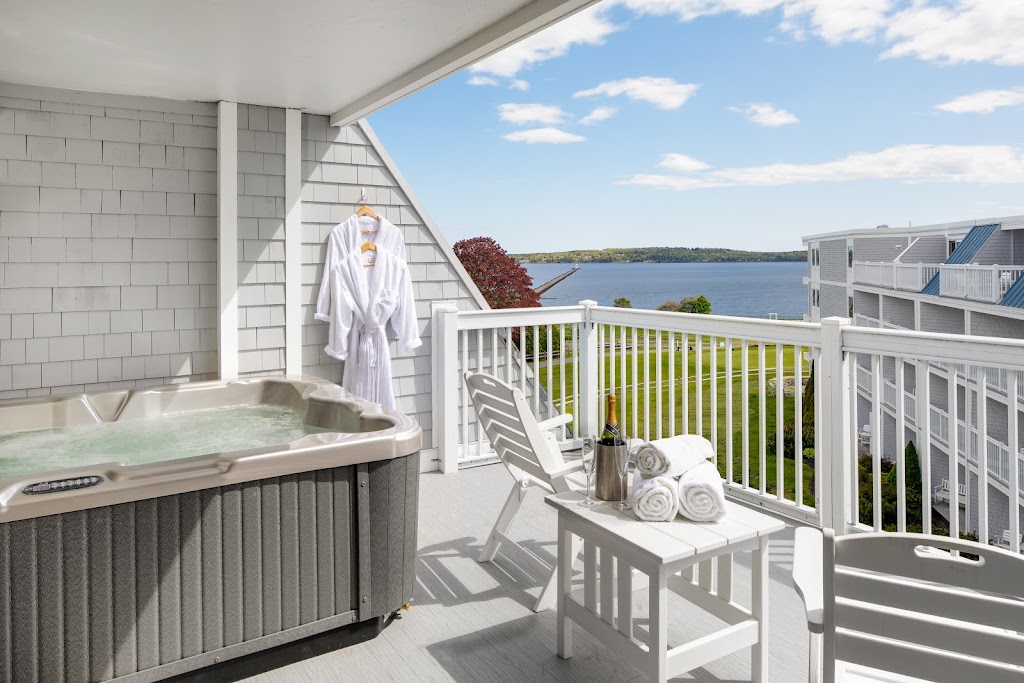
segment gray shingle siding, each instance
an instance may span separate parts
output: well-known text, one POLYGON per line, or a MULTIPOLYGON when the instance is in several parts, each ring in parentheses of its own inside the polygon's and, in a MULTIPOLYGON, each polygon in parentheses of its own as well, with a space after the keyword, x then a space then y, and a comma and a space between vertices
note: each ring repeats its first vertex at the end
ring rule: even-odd
POLYGON ((211 378, 216 374, 216 105, 109 96, 110 106, 75 104, 70 92, 46 89, 45 100, 0 99, 0 251, 5 257, 0 265, 0 399, 143 386, 211 378), (125 109, 126 101, 137 101, 141 109, 125 109))
POLYGON ((882 307, 884 322, 892 323, 908 329, 915 329, 915 321, 914 302, 910 300, 899 297, 887 295, 883 297, 882 307))
POLYGON ((879 314, 879 295, 872 293, 854 290, 854 307, 855 313, 860 314, 877 319, 879 314))
POLYGON ((820 290, 820 312, 821 318, 833 316, 839 316, 846 317, 848 314, 848 300, 847 289, 844 287, 826 284, 822 284, 820 290))
POLYGON ((964 313, 962 309, 921 302, 921 331, 958 334, 964 334, 964 313))
POLYGON ((880 237, 860 237, 853 240, 855 260, 861 261, 886 262, 891 262, 908 246, 908 239, 904 237, 880 237))
POLYGON ((820 242, 820 279, 835 282, 847 282, 848 260, 846 240, 831 240, 820 242))
POLYGON ((925 236, 920 238, 905 252, 900 261, 907 264, 918 263, 927 263, 936 264, 944 262, 947 256, 948 243, 945 236, 925 236))
POLYGON ((989 238, 979 250, 972 260, 972 263, 976 263, 982 265, 1007 265, 1012 258, 1012 240, 1010 232, 997 229, 989 238))
POLYGON ((1000 337, 1018 339, 1024 339, 1024 320, 1013 318, 1008 318, 977 312, 971 312, 971 335, 1000 337))
POLYGON ((302 306, 302 360, 304 373, 340 382, 343 365, 323 352, 329 326, 314 319, 315 303, 322 275, 327 237, 335 226, 350 216, 358 207, 360 188, 366 188, 368 204, 402 230, 407 244, 407 259, 412 278, 423 346, 411 355, 400 355, 392 342, 394 387, 399 410, 418 419, 424 430, 424 449, 434 447, 431 429, 431 368, 430 301, 444 299, 456 300, 461 311, 480 308, 391 173, 383 164, 380 151, 374 148, 357 123, 344 128, 329 126, 328 117, 304 114, 302 118, 302 306))
POLYGON ((285 109, 250 105, 238 105, 238 269, 239 297, 238 316, 239 338, 239 375, 279 374, 285 367, 285 253, 284 231, 285 203, 284 184, 285 153, 285 109))

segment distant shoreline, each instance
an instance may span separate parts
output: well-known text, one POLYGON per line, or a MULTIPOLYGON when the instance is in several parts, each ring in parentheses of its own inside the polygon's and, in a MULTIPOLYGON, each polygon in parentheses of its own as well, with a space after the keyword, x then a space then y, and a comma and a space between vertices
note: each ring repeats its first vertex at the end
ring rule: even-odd
POLYGON ((612 248, 600 250, 579 250, 560 252, 548 252, 512 254, 519 262, 533 264, 635 263, 762 263, 807 261, 807 252, 803 250, 772 252, 739 250, 718 248, 652 247, 645 248, 612 248))

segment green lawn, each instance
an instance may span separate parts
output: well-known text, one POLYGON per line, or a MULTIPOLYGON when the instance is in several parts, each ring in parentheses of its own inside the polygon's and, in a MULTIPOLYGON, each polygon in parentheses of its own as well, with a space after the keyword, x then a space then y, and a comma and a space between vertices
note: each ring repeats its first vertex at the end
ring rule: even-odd
MULTIPOLYGON (((711 377, 712 354, 707 336, 703 340, 700 356, 701 382, 698 388, 696 376, 698 358, 694 337, 690 335, 686 355, 685 387, 683 350, 668 353, 668 333, 661 333, 661 354, 655 354, 656 337, 651 334, 645 351, 643 335, 638 338, 636 348, 627 329, 627 347, 625 357, 625 392, 620 387, 622 380, 620 355, 616 353, 614 359, 604 354, 604 387, 612 386, 620 401, 625 401, 624 435, 658 439, 658 401, 660 397, 661 437, 670 435, 670 421, 674 421, 674 433, 700 433, 715 443, 721 474, 726 477, 725 456, 729 437, 726 419, 727 385, 732 387, 733 429, 732 439, 733 463, 732 481, 742 483, 743 442, 742 427, 743 413, 748 417, 749 485, 758 489, 760 482, 760 392, 758 384, 759 355, 757 347, 751 343, 748 349, 748 400, 743 411, 741 364, 742 351, 737 341, 732 350, 732 378, 725 378, 726 349, 717 348, 715 354, 717 376, 716 433, 712 434, 711 377), (633 392, 633 367, 634 353, 636 357, 637 391, 633 392), (674 364, 674 384, 669 386, 669 363, 674 364), (632 429, 634 404, 636 408, 636 428, 632 429), (701 417, 699 429, 697 419, 699 397, 701 417), (674 393, 674 406, 670 406, 670 395, 674 393), (659 362, 661 383, 657 384, 659 362)), ((775 433, 777 400, 766 384, 776 375, 776 348, 774 344, 765 344, 765 436, 775 433)), ((561 369, 556 359, 550 370, 543 366, 539 369, 539 377, 557 407, 561 407, 561 369)), ((773 494, 777 491, 777 459, 766 438, 766 489, 773 494)), ((784 458, 784 497, 795 501, 795 462, 784 458)), ((801 463, 803 503, 814 506, 812 467, 801 463)), ((793 377, 794 347, 783 347, 783 376, 793 377)), ((792 421, 796 400, 787 396, 783 401, 783 421, 792 421)), ((565 368, 566 393, 571 394, 573 366, 567 361, 565 368)), ((805 377, 809 371, 809 365, 805 360, 801 366, 805 377)), ((603 425, 604 401, 602 397, 600 412, 603 425)), ((568 412, 574 412, 571 402, 565 406, 568 412)), ((676 333, 675 340, 680 341, 682 336, 676 333)))

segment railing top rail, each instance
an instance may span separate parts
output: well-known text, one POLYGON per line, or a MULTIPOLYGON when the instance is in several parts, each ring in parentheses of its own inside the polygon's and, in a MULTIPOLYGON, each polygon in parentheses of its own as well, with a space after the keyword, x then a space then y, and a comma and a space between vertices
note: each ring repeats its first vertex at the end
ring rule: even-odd
POLYGON ((915 359, 972 365, 994 366, 1009 369, 1024 370, 1024 340, 991 337, 933 333, 915 331, 860 327, 845 327, 843 333, 843 349, 847 352, 900 356, 915 359))
POLYGON ((596 306, 590 309, 593 322, 616 325, 646 327, 667 331, 687 332, 711 336, 813 346, 820 346, 820 324, 797 321, 780 321, 767 319, 669 312, 596 306))
POLYGON ((585 307, 581 305, 566 306, 470 311, 459 311, 458 316, 458 330, 470 330, 540 325, 571 324, 585 322, 585 307))

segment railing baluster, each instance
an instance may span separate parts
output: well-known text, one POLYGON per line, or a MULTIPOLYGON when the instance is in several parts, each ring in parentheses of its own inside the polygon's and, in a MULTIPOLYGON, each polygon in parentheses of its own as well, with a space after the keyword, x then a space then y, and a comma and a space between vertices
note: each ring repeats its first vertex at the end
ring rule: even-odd
MULTIPOLYGON (((558 349, 559 365, 559 388, 560 410, 562 414, 566 414, 566 396, 565 359, 566 353, 564 325, 558 324, 558 333, 559 345, 558 349)), ((566 428, 563 424, 560 429, 561 435, 561 440, 565 442, 567 435, 566 428)), ((551 364, 549 360, 549 376, 551 371, 551 364)))
MULTIPOLYGON (((484 345, 483 329, 478 327, 476 338, 475 371, 479 373, 485 373, 486 352, 484 345)), ((481 456, 484 454, 484 432, 478 414, 476 429, 476 455, 481 456)))
POLYGON ((872 482, 873 490, 872 494, 873 526, 875 531, 882 531, 881 469, 882 437, 882 414, 881 410, 882 396, 882 374, 881 359, 878 354, 871 354, 872 379, 871 403, 872 407, 871 430, 872 482))
POLYGON ((930 367, 928 362, 918 360, 915 372, 917 395, 917 412, 918 438, 919 449, 918 453, 922 479, 922 531, 926 534, 931 534, 931 496, 932 492, 931 477, 931 418, 930 367))
POLYGON ((895 356, 895 385, 896 437, 897 497, 897 530, 901 533, 906 532, 907 503, 906 498, 906 464, 904 444, 906 440, 905 417, 905 393, 904 358, 895 356))
POLYGON ((648 328, 643 328, 643 353, 642 357, 643 367, 643 404, 644 426, 644 441, 650 441, 650 425, 651 421, 650 416, 650 370, 649 345, 650 341, 648 328))
POLYGON ((695 337, 695 402, 696 434, 703 436, 703 372, 703 338, 701 334, 696 334, 695 337))
MULTIPOLYGON (((605 399, 607 387, 614 385, 614 380, 608 378, 613 376, 614 367, 610 368, 607 377, 605 365, 607 356, 604 348, 605 340, 605 330, 606 326, 602 324, 597 324, 595 331, 597 335, 598 381, 598 417, 597 424, 601 430, 607 418, 606 411, 605 399)), ((580 436, 578 429, 575 436, 580 436)), ((578 401, 581 405, 582 400, 578 401)))
POLYGON ((1008 474, 1010 497, 1009 528, 1011 536, 1011 543, 1010 548, 1015 554, 1020 552, 1021 533, 1019 515, 1020 493, 1020 460, 1018 411, 1019 389, 1019 371, 1011 371, 1008 377, 1008 440, 1009 454, 1008 465, 1009 469, 1008 474))
POLYGON ((541 343, 539 331, 539 325, 533 325, 532 329, 533 335, 533 377, 534 381, 532 402, 534 414, 539 414, 540 398, 541 391, 540 372, 541 343))
POLYGON ((741 417, 742 459, 742 484, 744 488, 750 488, 749 473, 749 447, 750 443, 749 420, 749 350, 748 341, 745 337, 741 342, 741 405, 740 409, 741 417))
POLYGON ((775 396, 776 418, 776 485, 777 489, 776 496, 778 500, 785 500, 785 454, 784 431, 784 409, 785 405, 784 396, 784 368, 783 359, 784 345, 778 341, 775 345, 776 354, 775 363, 776 387, 775 396))
POLYGON ((639 352, 638 333, 638 328, 634 325, 631 329, 632 354, 631 355, 631 392, 630 394, 632 411, 632 422, 628 429, 630 435, 635 435, 638 433, 639 419, 638 421, 640 399, 638 391, 638 356, 639 352))
POLYGON ((711 426, 711 441, 714 446, 714 464, 718 467, 718 455, 719 451, 718 434, 717 405, 718 380, 717 371, 717 355, 718 347, 717 336, 712 335, 710 339, 710 359, 709 378, 710 406, 709 406, 711 426))
POLYGON ((465 373, 469 371, 469 330, 463 330, 460 335, 461 349, 461 365, 460 369, 461 403, 460 409, 461 417, 461 448, 460 459, 469 456, 469 408, 470 398, 468 394, 468 386, 464 380, 465 373))
POLYGON ((573 407, 573 432, 574 438, 579 438, 582 416, 581 412, 584 401, 580 391, 580 358, 582 351, 581 346, 581 332, 582 324, 578 323, 569 329, 573 330, 572 349, 572 360, 573 380, 572 385, 573 407))
POLYGON ((619 383, 620 389, 618 397, 618 406, 620 414, 619 425, 621 431, 627 429, 626 418, 626 325, 620 325, 619 372, 619 383))
POLYGON ((512 353, 513 347, 512 327, 505 327, 505 353, 506 375, 506 381, 510 386, 514 386, 514 380, 513 357, 512 353))
POLYGON ((654 357, 655 367, 655 385, 654 389, 655 393, 655 436, 659 439, 663 437, 662 428, 662 412, 663 408, 662 389, 662 347, 661 340, 662 334, 661 330, 655 330, 655 353, 654 357))
MULTIPOLYGON (((978 476, 979 480, 977 508, 978 520, 978 540, 982 543, 987 543, 989 539, 988 530, 988 494, 989 472, 987 419, 987 368, 980 368, 977 393, 978 455, 978 476)), ((1019 507, 1019 501, 1013 499, 1016 505, 1010 507, 1019 507)), ((970 480, 967 476, 968 486, 970 480)))
POLYGON ((759 438, 759 491, 763 496, 767 491, 767 445, 766 416, 767 412, 766 395, 766 379, 765 375, 766 357, 766 345, 765 341, 758 341, 758 362, 759 438))
POLYGON ((955 539, 959 538, 959 506, 958 477, 959 435, 956 426, 958 412, 957 407, 957 392, 956 365, 950 362, 947 378, 948 413, 950 418, 948 442, 949 450, 949 471, 948 475, 950 484, 949 499, 949 515, 950 537, 955 539))
POLYGON ((668 373, 669 429, 669 437, 675 436, 676 432, 675 408, 676 404, 675 399, 676 388, 675 381, 675 333, 671 331, 668 334, 668 352, 669 356, 668 373))
POLYGON ((547 405, 547 417, 553 417, 556 413, 554 390, 556 386, 553 379, 553 375, 554 365, 553 360, 554 348, 553 325, 546 325, 545 346, 545 354, 544 358, 547 368, 546 376, 547 380, 545 390, 547 405))
POLYGON ((794 401, 794 484, 795 488, 794 495, 795 502, 799 506, 803 505, 803 481, 804 475, 803 464, 803 345, 794 345, 792 348, 793 354, 794 401))
POLYGON ((733 370, 732 353, 733 349, 731 337, 727 337, 725 341, 725 394, 726 410, 725 414, 726 428, 725 456, 726 460, 726 480, 730 483, 734 481, 733 463, 734 451, 733 396, 733 370))
POLYGON ((683 331, 682 336, 682 401, 682 434, 690 434, 689 425, 689 333, 683 331))
POLYGON ((520 383, 520 389, 525 398, 528 396, 527 389, 527 371, 528 367, 527 350, 527 330, 526 326, 522 325, 518 328, 520 333, 519 340, 519 366, 520 373, 519 377, 520 383))

